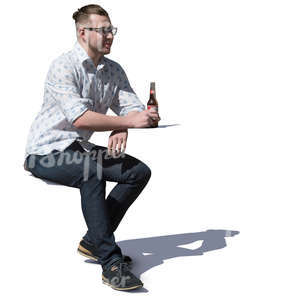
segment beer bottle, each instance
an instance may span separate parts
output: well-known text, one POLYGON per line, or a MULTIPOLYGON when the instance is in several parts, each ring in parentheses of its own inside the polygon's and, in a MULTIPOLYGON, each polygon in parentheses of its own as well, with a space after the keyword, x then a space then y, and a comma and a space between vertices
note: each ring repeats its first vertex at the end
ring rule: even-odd
MULTIPOLYGON (((149 110, 151 109, 156 111, 157 113, 158 111, 158 103, 156 98, 155 83, 156 82, 151 82, 150 85, 150 97, 148 102, 147 103, 147 109, 149 110)), ((158 127, 158 120, 155 120, 154 125, 150 126, 152 128, 158 127)))

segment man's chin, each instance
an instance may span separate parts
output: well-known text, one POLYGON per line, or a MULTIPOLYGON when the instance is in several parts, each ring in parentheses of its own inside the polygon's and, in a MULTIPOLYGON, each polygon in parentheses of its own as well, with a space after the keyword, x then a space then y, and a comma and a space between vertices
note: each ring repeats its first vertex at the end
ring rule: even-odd
POLYGON ((104 54, 109 54, 111 49, 109 48, 104 47, 100 49, 97 49, 98 52, 104 54))
POLYGON ((110 53, 110 49, 104 48, 101 50, 101 53, 103 53, 103 55, 109 54, 110 53))

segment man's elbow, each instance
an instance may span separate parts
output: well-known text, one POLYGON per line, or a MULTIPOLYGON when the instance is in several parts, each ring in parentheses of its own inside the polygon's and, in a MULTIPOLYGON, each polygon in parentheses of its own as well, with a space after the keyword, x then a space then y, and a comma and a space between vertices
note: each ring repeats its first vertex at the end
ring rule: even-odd
POLYGON ((81 129, 82 128, 81 119, 80 121, 81 118, 80 117, 78 118, 74 121, 73 121, 72 125, 78 129, 81 129))
POLYGON ((86 117, 86 113, 87 111, 85 112, 74 120, 72 123, 72 125, 78 129, 84 129, 86 126, 85 122, 87 115, 86 117))

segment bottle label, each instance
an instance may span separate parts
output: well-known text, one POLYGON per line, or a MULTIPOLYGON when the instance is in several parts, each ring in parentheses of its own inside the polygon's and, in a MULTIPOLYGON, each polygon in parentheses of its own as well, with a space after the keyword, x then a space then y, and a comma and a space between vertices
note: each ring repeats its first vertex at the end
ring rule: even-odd
POLYGON ((147 109, 150 110, 152 107, 152 110, 156 110, 154 111, 158 112, 158 106, 154 105, 147 105, 147 109))

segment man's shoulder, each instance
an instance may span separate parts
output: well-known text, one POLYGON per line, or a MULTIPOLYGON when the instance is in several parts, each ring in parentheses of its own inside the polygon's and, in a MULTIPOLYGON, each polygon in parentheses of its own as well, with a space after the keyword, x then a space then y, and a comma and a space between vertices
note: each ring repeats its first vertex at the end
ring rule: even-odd
POLYGON ((51 60, 50 66, 54 66, 58 67, 61 66, 66 67, 71 64, 71 65, 75 65, 76 63, 76 58, 78 58, 74 55, 73 50, 69 50, 69 51, 62 52, 62 53, 51 60))
POLYGON ((67 52, 64 52, 61 54, 57 56, 50 62, 50 66, 49 69, 55 69, 59 71, 67 71, 67 70, 71 71, 76 64, 76 60, 73 58, 71 50, 67 52))

